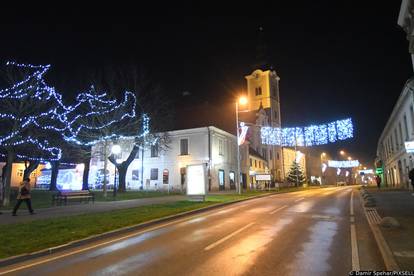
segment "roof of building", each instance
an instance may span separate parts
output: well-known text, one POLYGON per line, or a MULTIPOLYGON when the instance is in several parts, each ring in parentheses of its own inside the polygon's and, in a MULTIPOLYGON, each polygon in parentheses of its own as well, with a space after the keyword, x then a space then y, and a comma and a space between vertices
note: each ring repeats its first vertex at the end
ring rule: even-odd
POLYGON ((259 153, 251 147, 249 147, 249 155, 251 155, 264 161, 267 162, 267 160, 259 153))

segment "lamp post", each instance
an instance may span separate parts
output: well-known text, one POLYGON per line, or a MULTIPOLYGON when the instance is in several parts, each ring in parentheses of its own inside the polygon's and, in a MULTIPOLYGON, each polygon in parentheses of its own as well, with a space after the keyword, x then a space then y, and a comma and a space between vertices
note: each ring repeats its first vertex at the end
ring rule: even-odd
POLYGON ((242 105, 248 104, 247 103, 247 98, 242 96, 236 102, 236 119, 237 141, 237 181, 238 193, 241 194, 240 174, 240 143, 239 138, 240 140, 239 128, 239 124, 238 117, 239 109, 238 111, 239 103, 242 105))
MULTIPOLYGON (((122 149, 120 145, 116 144, 114 144, 111 149, 111 153, 115 155, 115 156, 121 153, 122 149)), ((117 167, 115 164, 115 172, 114 181, 113 196, 116 197, 116 189, 117 173, 117 167)), ((116 158, 115 157, 116 163, 118 163, 118 159, 116 158)))
POLYGON ((326 164, 322 162, 325 160, 326 154, 325 152, 322 152, 320 156, 321 166, 321 185, 324 183, 322 183, 324 179, 324 173, 326 169, 326 164))

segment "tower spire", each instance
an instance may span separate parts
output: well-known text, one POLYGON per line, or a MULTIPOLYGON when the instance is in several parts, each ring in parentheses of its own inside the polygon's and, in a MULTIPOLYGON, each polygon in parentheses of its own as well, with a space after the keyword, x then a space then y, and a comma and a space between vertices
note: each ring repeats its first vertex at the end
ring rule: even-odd
POLYGON ((262 26, 259 26, 257 36, 257 41, 254 61, 252 65, 253 66, 252 70, 259 69, 265 70, 272 69, 273 69, 269 62, 267 47, 265 38, 264 29, 262 26))

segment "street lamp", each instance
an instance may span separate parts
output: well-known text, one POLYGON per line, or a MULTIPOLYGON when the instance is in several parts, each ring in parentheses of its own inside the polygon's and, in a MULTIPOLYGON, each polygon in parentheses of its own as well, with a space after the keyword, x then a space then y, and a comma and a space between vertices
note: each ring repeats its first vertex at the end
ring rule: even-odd
POLYGON ((321 163, 321 169, 322 173, 321 178, 321 186, 322 184, 322 183, 324 179, 324 174, 327 167, 327 166, 323 161, 325 160, 326 154, 325 152, 322 152, 320 157, 321 163))
POLYGON ((343 157, 345 155, 345 151, 343 150, 341 150, 340 153, 343 157))
POLYGON ((348 156, 350 157, 346 158, 350 161, 352 160, 352 157, 348 156))
POLYGON ((239 104, 242 105, 246 105, 248 101, 246 97, 245 96, 241 96, 236 102, 236 121, 237 139, 237 181, 238 193, 241 194, 240 175, 240 148, 239 150, 240 145, 239 136, 240 136, 239 131, 239 124, 238 117, 239 109, 238 111, 239 104))

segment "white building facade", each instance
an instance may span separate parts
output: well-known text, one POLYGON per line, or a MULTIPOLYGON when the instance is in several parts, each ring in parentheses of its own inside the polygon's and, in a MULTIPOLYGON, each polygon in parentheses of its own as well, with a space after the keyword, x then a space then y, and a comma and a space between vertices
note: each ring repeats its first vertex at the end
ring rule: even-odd
POLYGON ((406 32, 407 36, 407 40, 409 41, 409 45, 408 50, 411 56, 413 67, 414 69, 414 0, 402 0, 398 19, 398 25, 406 32))
POLYGON ((403 89, 380 137, 377 148, 377 161, 381 161, 383 168, 383 179, 386 185, 398 187, 410 187, 408 176, 408 172, 414 167, 413 162, 414 155, 406 152, 405 142, 412 141, 414 140, 414 98, 413 94, 414 88, 414 79, 412 78, 406 82, 403 89))
MULTIPOLYGON (((237 155, 236 138, 235 136, 215 127, 205 127, 171 131, 165 133, 168 138, 169 142, 166 149, 162 149, 155 145, 151 146, 139 151, 128 168, 126 178, 126 188, 137 190, 154 190, 185 191, 186 166, 194 164, 205 164, 209 175, 209 181, 207 189, 210 191, 218 191, 235 189, 235 179, 237 171, 237 155)), ((88 182, 97 184, 96 188, 101 188, 102 176, 105 160, 102 151, 103 144, 97 144, 92 150, 91 171, 88 182)), ((126 160, 132 149, 134 139, 126 138, 118 142, 121 146, 122 152, 118 157, 121 161, 126 160)), ((114 183, 116 177, 114 165, 107 161, 109 184, 114 183)), ((109 152, 112 145, 108 145, 107 153, 109 152)))

